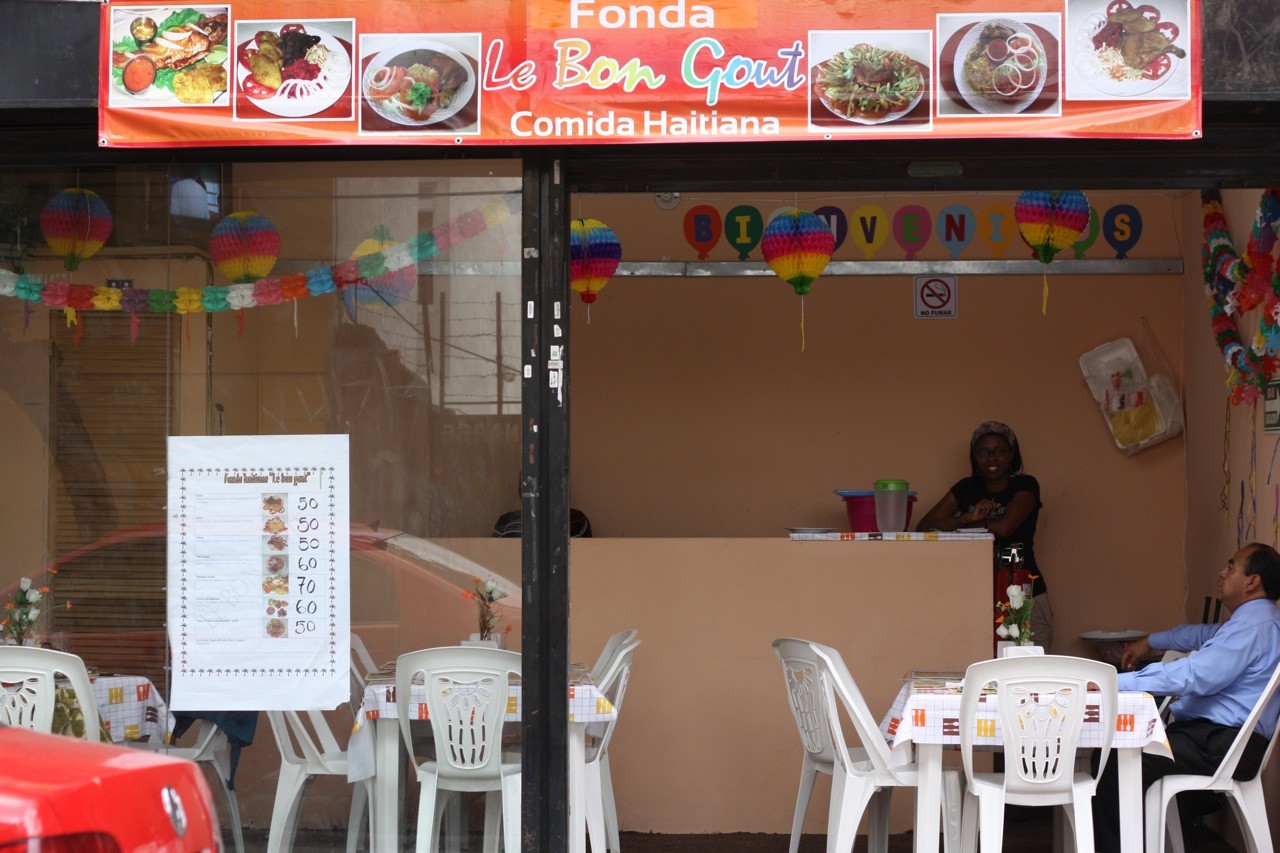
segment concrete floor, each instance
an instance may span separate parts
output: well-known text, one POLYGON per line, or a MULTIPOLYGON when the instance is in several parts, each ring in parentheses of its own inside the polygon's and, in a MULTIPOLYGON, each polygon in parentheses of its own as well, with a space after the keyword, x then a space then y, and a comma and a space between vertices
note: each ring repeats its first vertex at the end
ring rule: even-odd
MULTIPOLYGON (((779 834, 738 833, 708 835, 676 835, 624 832, 620 835, 623 853, 689 853, 705 851, 712 853, 785 853, 789 845, 789 837, 779 834)), ((1004 849, 1023 853, 1052 853, 1052 822, 1050 809, 1028 809, 1006 821, 1004 849)), ((1186 849, 1195 853, 1235 853, 1236 849, 1203 823, 1197 822, 1184 826, 1184 838, 1186 849)), ((346 832, 308 830, 299 832, 293 850, 309 853, 342 853, 346 848, 346 832)), ((822 853, 825 849, 825 835, 803 835, 799 853, 822 853)), ((889 853, 911 853, 913 836, 908 832, 890 837, 889 853)), ((266 849, 266 831, 249 830, 245 833, 247 851, 262 851, 266 849)), ((860 836, 854 849, 858 853, 867 850, 866 836, 860 836)), ((482 850, 481 839, 476 836, 470 849, 476 851, 482 850)), ((404 849, 412 849, 412 839, 406 839, 404 849)), ((228 834, 227 851, 234 851, 228 834)))

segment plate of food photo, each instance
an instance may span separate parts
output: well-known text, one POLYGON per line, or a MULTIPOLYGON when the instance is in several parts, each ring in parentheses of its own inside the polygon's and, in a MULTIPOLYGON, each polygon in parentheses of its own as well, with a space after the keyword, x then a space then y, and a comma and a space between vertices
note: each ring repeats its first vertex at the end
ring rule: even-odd
POLYGON ((396 43, 374 55, 362 74, 361 90, 364 99, 378 115, 391 122, 408 127, 424 127, 442 122, 454 116, 470 103, 476 93, 476 80, 472 63, 464 54, 442 43, 424 40, 411 40, 396 43))
POLYGON ((228 89, 228 11, 226 6, 175 8, 152 7, 133 9, 117 7, 112 10, 110 104, 119 107, 209 106, 220 102, 228 89))
MULTIPOLYGON (((1075 29, 1072 50, 1074 69, 1081 83, 1103 94, 1123 98, 1143 97, 1165 85, 1175 74, 1187 57, 1186 20, 1180 9, 1165 11, 1153 4, 1134 5, 1127 0, 1112 0, 1106 6, 1086 15, 1075 29)), ((1178 92, 1173 97, 1179 97, 1186 93, 1178 92)))
POLYGON ((994 18, 975 24, 967 30, 957 46, 953 64, 954 82, 960 98, 977 112, 987 114, 1015 114, 1024 111, 1041 95, 1048 75, 1048 57, 1043 41, 1028 23, 1006 18, 994 18))
POLYGON ((857 43, 816 64, 812 70, 813 90, 820 103, 834 116, 856 124, 877 125, 895 121, 910 113, 920 102, 927 91, 927 67, 904 52, 886 49, 867 43, 857 43))
MULTIPOLYGON (((252 35, 239 41, 236 52, 236 72, 239 89, 253 104, 271 115, 287 118, 298 118, 315 115, 334 105, 346 92, 352 76, 351 57, 348 48, 320 24, 313 22, 262 22, 252 35)), ((239 22, 236 30, 242 34, 254 29, 255 22, 239 22)))

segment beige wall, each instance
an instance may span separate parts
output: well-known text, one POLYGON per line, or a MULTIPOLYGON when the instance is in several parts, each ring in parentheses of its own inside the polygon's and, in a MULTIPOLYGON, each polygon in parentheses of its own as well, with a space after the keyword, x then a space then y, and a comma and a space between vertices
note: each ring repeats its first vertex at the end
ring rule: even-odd
MULTIPOLYGON (((914 320, 910 278, 898 277, 820 278, 804 301, 805 349, 801 352, 801 299, 776 278, 614 278, 588 313, 578 301, 572 307, 571 502, 589 513, 597 536, 783 536, 785 526, 846 526, 843 504, 831 490, 867 488, 879 477, 905 477, 919 494, 921 513, 967 472, 967 439, 978 422, 1000 418, 1016 429, 1028 471, 1040 481, 1044 506, 1036 545, 1057 618, 1058 652, 1089 654, 1080 631, 1160 626, 1181 618, 1186 470, 1181 436, 1130 457, 1118 451, 1080 374, 1080 355, 1119 336, 1139 340, 1145 318, 1176 377, 1181 375, 1186 289, 1198 294, 1198 232, 1181 213, 1193 195, 1089 193, 1095 207, 1134 202, 1144 213, 1144 235, 1134 257, 1191 257, 1185 276, 1051 276, 1047 314, 1041 315, 1041 276, 962 276, 957 320, 914 320)), ((767 213, 793 197, 684 199, 675 211, 660 211, 648 196, 594 196, 574 200, 573 215, 601 218, 617 231, 627 260, 694 260, 681 228, 688 207, 706 201, 724 212, 737 203, 751 202, 767 213)), ((800 207, 836 204, 850 211, 868 200, 889 210, 920 200, 935 212, 948 203, 984 204, 1016 195, 798 199, 800 207)), ((1101 238, 1087 257, 1115 257, 1101 238)), ((879 256, 892 259, 903 255, 890 239, 879 256)), ((836 258, 860 258, 850 240, 836 258)), ((946 255, 935 239, 927 254, 946 255)))

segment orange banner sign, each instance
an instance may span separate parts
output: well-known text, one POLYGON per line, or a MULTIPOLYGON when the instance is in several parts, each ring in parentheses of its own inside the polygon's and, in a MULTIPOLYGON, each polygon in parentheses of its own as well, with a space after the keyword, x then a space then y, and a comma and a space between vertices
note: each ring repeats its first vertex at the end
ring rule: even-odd
POLYGON ((1201 135, 1201 0, 1009 0, 981 12, 958 0, 833 4, 824 0, 765 3, 760 0, 387 0, 369 4, 342 0, 253 0, 195 5, 144 5, 107 0, 101 15, 100 145, 149 147, 332 144, 412 144, 465 145, 1065 136, 1191 138, 1201 135))

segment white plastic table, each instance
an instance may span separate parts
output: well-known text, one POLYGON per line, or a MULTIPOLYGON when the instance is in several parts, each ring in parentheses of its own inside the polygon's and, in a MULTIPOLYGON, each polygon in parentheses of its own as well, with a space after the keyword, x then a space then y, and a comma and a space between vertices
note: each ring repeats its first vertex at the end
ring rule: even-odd
MULTIPOLYGON (((893 750, 908 749, 915 743, 919 782, 913 849, 918 852, 938 850, 942 781, 942 747, 960 744, 959 712, 961 696, 958 690, 940 689, 936 678, 918 681, 906 680, 880 727, 893 750)), ((1121 844, 1124 853, 1143 853, 1143 791, 1140 760, 1142 751, 1172 757, 1153 696, 1145 693, 1119 693, 1113 741, 1116 752, 1120 796, 1121 844)), ((994 706, 985 711, 986 696, 980 698, 975 745, 1001 746, 1002 738, 994 706)), ((1086 705, 1086 721, 1081 731, 1080 746, 1100 747, 1102 732, 1096 699, 1086 705)))
MULTIPOLYGON (((400 816, 399 804, 403 748, 395 699, 394 676, 369 679, 348 747, 348 779, 354 782, 372 777, 373 836, 371 846, 373 853, 388 853, 399 850, 400 816)), ((569 685, 569 853, 586 853, 585 792, 585 737, 588 724, 616 719, 617 712, 607 698, 589 681, 581 680, 569 685)), ((510 685, 508 707, 504 722, 521 721, 522 684, 513 680, 510 685)), ((426 687, 416 683, 410 707, 415 713, 412 719, 426 719, 426 687)))

